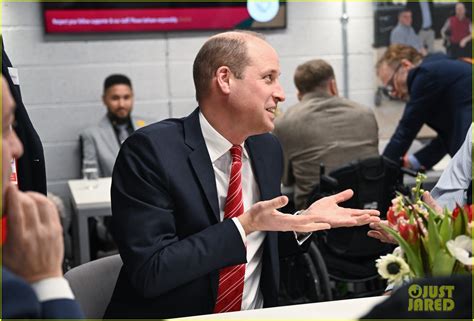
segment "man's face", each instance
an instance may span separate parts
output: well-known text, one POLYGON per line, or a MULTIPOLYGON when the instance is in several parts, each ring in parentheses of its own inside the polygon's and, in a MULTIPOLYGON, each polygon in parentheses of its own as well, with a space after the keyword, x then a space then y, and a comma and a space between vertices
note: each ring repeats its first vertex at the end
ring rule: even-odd
POLYGON ((15 106, 13 98, 10 92, 8 84, 2 75, 2 154, 2 200, 4 196, 6 188, 10 185, 11 165, 11 160, 20 158, 23 153, 23 147, 15 132, 12 128, 14 121, 14 110, 15 106))
POLYGON ((109 112, 119 119, 124 119, 128 118, 133 108, 133 94, 132 90, 128 85, 124 84, 117 84, 108 88, 105 92, 103 96, 103 101, 107 108, 109 112))
POLYGON ((399 23, 400 23, 405 26, 411 26, 412 24, 412 13, 408 11, 404 12, 402 12, 399 16, 399 23))
POLYGON ((391 88, 390 92, 390 96, 395 97, 404 101, 407 101, 409 98, 408 88, 407 84, 408 72, 411 68, 401 63, 400 65, 394 68, 386 63, 382 63, 378 70, 378 76, 381 81, 386 88, 391 88))
POLYGON ((274 49, 262 39, 253 38, 247 41, 248 54, 250 59, 250 65, 245 68, 241 79, 237 79, 232 75, 230 84, 231 92, 229 99, 230 106, 235 123, 238 124, 242 135, 247 137, 272 131, 274 127, 275 114, 278 102, 285 101, 285 95, 279 81, 280 69, 278 56, 274 49))
POLYGON ((464 18, 466 13, 466 11, 465 7, 463 3, 457 3, 455 7, 455 12, 456 16, 460 18, 464 18))

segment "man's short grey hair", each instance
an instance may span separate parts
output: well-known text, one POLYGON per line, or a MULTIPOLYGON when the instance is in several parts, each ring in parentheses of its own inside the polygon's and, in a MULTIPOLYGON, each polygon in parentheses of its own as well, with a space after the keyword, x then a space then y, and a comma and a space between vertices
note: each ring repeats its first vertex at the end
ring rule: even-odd
POLYGON ((198 53, 194 61, 193 68, 193 76, 196 93, 196 100, 199 102, 209 94, 210 84, 218 68, 225 65, 229 68, 236 78, 241 79, 245 68, 250 64, 250 59, 248 55, 247 40, 251 37, 266 39, 262 34, 250 31, 237 30, 235 31, 222 33, 212 37, 204 44, 198 53))

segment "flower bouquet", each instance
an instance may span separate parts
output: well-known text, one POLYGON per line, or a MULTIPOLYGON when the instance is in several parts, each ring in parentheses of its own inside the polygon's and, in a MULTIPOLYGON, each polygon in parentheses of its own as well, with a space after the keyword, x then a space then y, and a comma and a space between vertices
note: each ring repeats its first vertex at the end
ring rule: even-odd
POLYGON ((400 194, 392 201, 393 205, 387 212, 388 226, 383 227, 397 242, 399 246, 393 253, 381 257, 376 263, 379 274, 391 284, 399 285, 408 279, 429 276, 443 276, 462 273, 470 273, 473 264, 472 251, 472 206, 458 206, 451 212, 446 209, 437 212, 420 199, 424 192, 420 187, 426 176, 418 173, 416 180, 416 187, 413 188, 411 198, 400 194))

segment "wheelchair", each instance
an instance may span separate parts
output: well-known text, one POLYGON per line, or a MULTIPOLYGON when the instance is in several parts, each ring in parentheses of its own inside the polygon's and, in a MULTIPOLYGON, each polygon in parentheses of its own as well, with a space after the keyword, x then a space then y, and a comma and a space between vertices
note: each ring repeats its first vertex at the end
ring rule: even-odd
MULTIPOLYGON (((343 299, 379 295, 383 293, 386 283, 379 277, 375 265, 375 260, 381 256, 393 251, 394 246, 366 236, 370 228, 366 225, 357 227, 340 228, 314 233, 313 240, 321 254, 326 265, 334 299, 343 299)), ((324 172, 324 165, 320 165, 320 182, 313 189, 307 201, 307 206, 323 197, 337 193, 349 188, 354 191, 353 197, 339 205, 346 207, 364 209, 376 209, 380 211, 381 219, 386 219, 386 213, 397 191, 407 195, 410 189, 403 185, 403 177, 405 173, 416 177, 415 172, 404 168, 398 163, 382 156, 354 161, 333 171, 327 176, 324 172)))

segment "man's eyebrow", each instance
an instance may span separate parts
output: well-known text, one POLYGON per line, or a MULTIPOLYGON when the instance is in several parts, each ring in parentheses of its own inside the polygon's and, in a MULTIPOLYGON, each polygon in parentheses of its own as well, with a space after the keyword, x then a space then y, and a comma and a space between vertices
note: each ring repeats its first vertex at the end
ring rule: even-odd
POLYGON ((268 74, 266 73, 271 73, 280 75, 281 73, 282 72, 276 69, 267 69, 265 70, 261 73, 268 74))

